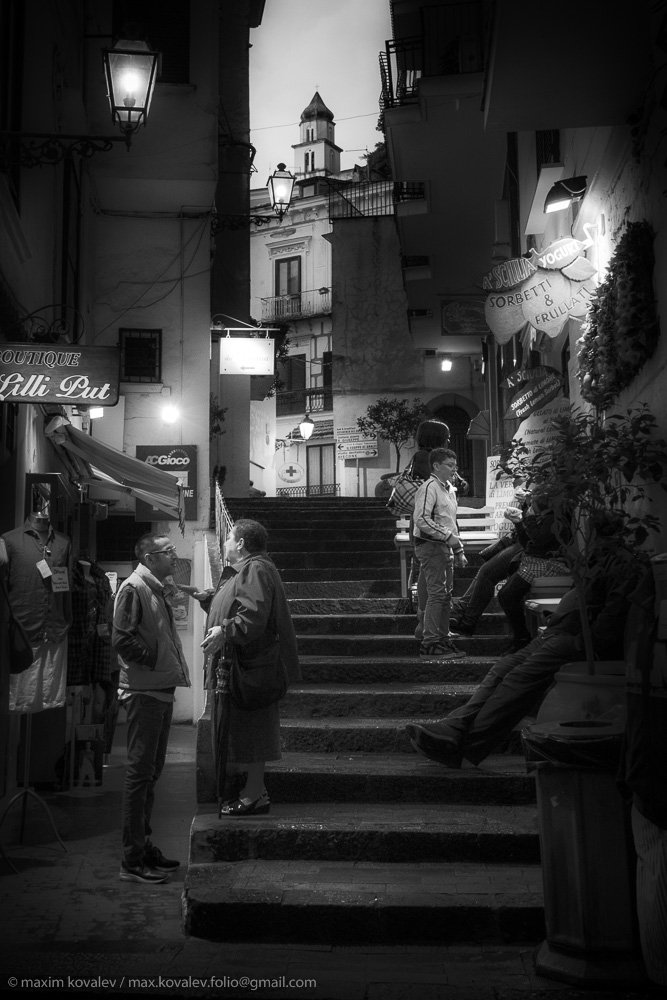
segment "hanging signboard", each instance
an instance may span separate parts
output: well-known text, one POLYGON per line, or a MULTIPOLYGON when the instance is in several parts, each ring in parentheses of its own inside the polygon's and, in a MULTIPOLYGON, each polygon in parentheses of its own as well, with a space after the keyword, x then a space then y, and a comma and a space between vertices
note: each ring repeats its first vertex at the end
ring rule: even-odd
POLYGON ((505 343, 528 323, 538 330, 553 338, 558 336, 570 317, 582 318, 595 289, 593 278, 596 269, 584 255, 586 249, 593 244, 588 236, 585 241, 569 238, 560 239, 541 250, 531 250, 531 258, 516 258, 498 264, 484 278, 482 284, 488 292, 485 305, 486 322, 500 344, 505 343))
POLYGON ((101 405, 108 407, 116 405, 119 397, 120 351, 118 347, 95 347, 57 344, 53 347, 29 342, 0 344, 0 399, 17 403, 59 403, 63 405, 101 405))
POLYGON ((267 337, 222 337, 219 342, 220 346, 220 374, 265 375, 274 375, 274 340, 267 337))
POLYGON ((523 420, 513 438, 520 441, 528 450, 527 459, 531 460, 537 452, 548 451, 550 443, 555 435, 555 431, 552 422, 555 417, 562 416, 568 416, 571 412, 570 401, 561 395, 558 395, 547 404, 532 412, 523 420))
POLYGON ((336 448, 338 456, 345 459, 374 457, 378 455, 378 440, 377 435, 364 434, 357 427, 352 426, 348 427, 341 427, 336 430, 336 448))
POLYGON ((505 415, 505 419, 525 419, 533 412, 543 407, 562 392, 563 380, 560 372, 553 368, 546 366, 538 366, 533 369, 525 369, 511 373, 505 381, 508 388, 518 388, 510 401, 508 409, 505 415))
MULTIPOLYGON (((175 475, 181 488, 181 495, 183 500, 184 520, 198 520, 197 501, 197 445, 136 445, 136 458, 162 471, 175 475)), ((140 521, 163 520, 177 520, 177 515, 171 515, 140 500, 136 500, 135 520, 140 521)))
POLYGON ((504 512, 509 506, 513 506, 515 501, 515 488, 513 478, 503 474, 497 478, 500 456, 488 456, 487 461, 486 486, 486 505, 492 508, 492 516, 495 530, 502 536, 509 535, 515 525, 504 517, 504 512))

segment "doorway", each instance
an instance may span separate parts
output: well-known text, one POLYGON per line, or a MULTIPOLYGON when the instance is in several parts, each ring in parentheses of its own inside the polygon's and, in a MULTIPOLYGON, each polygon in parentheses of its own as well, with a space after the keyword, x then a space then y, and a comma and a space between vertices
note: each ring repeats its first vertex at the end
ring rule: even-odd
POLYGON ((337 491, 336 478, 335 444, 325 444, 311 445, 307 447, 307 480, 306 493, 308 497, 313 496, 335 495, 337 491))
POLYGON ((456 453, 458 461, 458 469, 460 476, 470 484, 470 489, 468 495, 484 495, 484 489, 478 494, 478 486, 482 486, 476 482, 476 471, 473 459, 473 444, 467 437, 467 433, 470 423, 470 416, 463 408, 455 406, 443 406, 433 414, 436 419, 443 421, 447 424, 450 430, 450 442, 449 447, 456 453))

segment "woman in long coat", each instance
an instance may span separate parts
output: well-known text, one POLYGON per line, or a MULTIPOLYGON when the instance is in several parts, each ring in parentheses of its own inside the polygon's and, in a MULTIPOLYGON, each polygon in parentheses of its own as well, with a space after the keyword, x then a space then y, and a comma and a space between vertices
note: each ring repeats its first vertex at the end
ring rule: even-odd
MULTIPOLYGON (((279 639, 282 663, 289 682, 299 680, 300 674, 296 637, 281 579, 274 564, 267 554, 267 531, 259 522, 248 519, 238 519, 225 544, 225 557, 232 565, 235 573, 222 581, 212 598, 207 620, 207 631, 202 647, 207 656, 221 652, 225 643, 242 647, 246 655, 256 655, 279 639)), ((269 812, 270 802, 264 783, 265 763, 281 759, 279 706, 277 702, 263 708, 247 711, 236 706, 229 697, 227 672, 222 659, 217 666, 218 681, 216 697, 222 700, 218 731, 218 762, 227 774, 245 774, 246 778, 237 798, 221 804, 220 815, 241 816, 269 812)), ((225 774, 218 774, 218 787, 222 788, 225 774)))

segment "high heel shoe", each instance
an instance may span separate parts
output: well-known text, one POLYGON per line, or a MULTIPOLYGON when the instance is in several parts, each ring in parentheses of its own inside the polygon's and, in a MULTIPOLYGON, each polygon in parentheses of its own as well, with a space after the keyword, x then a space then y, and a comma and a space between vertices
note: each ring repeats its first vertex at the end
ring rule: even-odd
POLYGON ((267 814, 270 809, 270 801, 267 793, 265 791, 261 796, 251 802, 245 802, 240 798, 233 802, 225 803, 220 807, 219 816, 245 816, 267 814))

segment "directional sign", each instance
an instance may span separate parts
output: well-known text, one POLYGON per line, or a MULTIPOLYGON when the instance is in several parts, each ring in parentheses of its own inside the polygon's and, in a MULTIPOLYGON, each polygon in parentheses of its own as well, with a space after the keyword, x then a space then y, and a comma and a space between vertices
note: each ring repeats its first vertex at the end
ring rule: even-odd
POLYGON ((345 459, 375 457, 378 453, 378 444, 377 435, 364 434, 355 427, 340 427, 336 431, 336 439, 338 456, 345 459))

